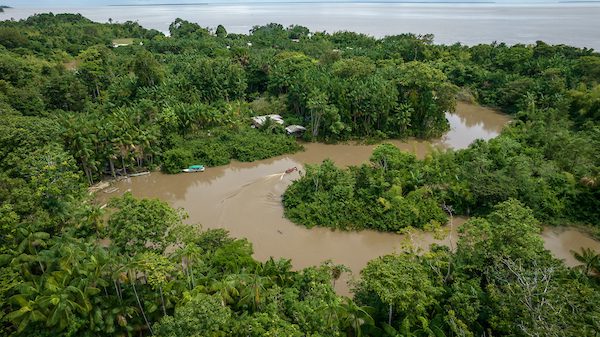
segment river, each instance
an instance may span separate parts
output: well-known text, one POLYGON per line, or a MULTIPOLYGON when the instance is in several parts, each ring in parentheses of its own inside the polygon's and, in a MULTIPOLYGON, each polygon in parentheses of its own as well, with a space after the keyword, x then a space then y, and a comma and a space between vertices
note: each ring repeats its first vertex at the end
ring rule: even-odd
POLYGON ((79 13, 97 22, 108 22, 109 18, 116 22, 135 21, 146 27, 168 33, 169 24, 178 17, 213 29, 222 23, 229 32, 247 34, 253 26, 277 22, 286 26, 296 24, 306 26, 312 31, 324 31, 331 32, 348 30, 378 37, 403 33, 434 34, 436 43, 450 44, 460 42, 469 45, 497 42, 530 44, 540 40, 553 44, 566 44, 574 46, 600 49, 600 40, 597 35, 600 30, 600 4, 592 2, 566 3, 504 3, 394 3, 390 1, 375 3, 346 2, 336 3, 313 3, 301 2, 267 3, 263 2, 213 3, 193 5, 98 6, 68 7, 60 2, 43 7, 42 2, 36 8, 13 0, 14 7, 0 14, 0 20, 22 19, 34 14, 47 12, 60 13, 79 13))
MULTIPOLYGON (((255 258, 263 261, 272 256, 291 259, 295 269, 315 265, 327 260, 346 265, 356 274, 371 260, 379 256, 400 251, 411 241, 415 247, 425 249, 433 242, 456 245, 456 228, 467 219, 456 217, 446 237, 439 241, 433 233, 418 232, 411 236, 365 230, 358 232, 334 231, 327 228, 307 228, 297 225, 284 218, 281 196, 291 181, 299 177, 299 173, 284 174, 285 169, 296 166, 302 171, 302 165, 308 163, 319 163, 328 157, 341 166, 356 165, 367 161, 375 145, 306 143, 305 151, 250 163, 233 162, 228 165, 208 168, 204 173, 168 175, 156 172, 149 175, 123 180, 113 185, 119 189, 112 193, 99 192, 97 197, 102 204, 110 197, 130 191, 137 197, 160 198, 174 207, 182 207, 189 213, 189 224, 200 224, 205 228, 225 228, 235 237, 248 239, 253 245, 255 258)), ((464 148, 477 138, 488 139, 497 136, 509 118, 490 109, 459 102, 455 113, 446 115, 452 128, 444 137, 428 141, 411 140, 390 142, 402 149, 413 153, 422 158, 433 149, 464 148)), ((600 249, 600 243, 573 229, 566 229, 561 232, 545 231, 543 237, 549 250, 572 265, 574 261, 568 251, 584 246, 600 249)), ((346 281, 352 276, 347 274, 335 285, 339 293, 349 295, 349 289, 346 281)))

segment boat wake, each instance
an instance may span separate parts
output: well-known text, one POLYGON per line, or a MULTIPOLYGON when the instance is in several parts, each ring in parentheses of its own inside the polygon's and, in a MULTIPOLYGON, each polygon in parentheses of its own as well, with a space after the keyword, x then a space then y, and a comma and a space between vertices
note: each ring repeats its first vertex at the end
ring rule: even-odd
POLYGON ((285 175, 286 173, 284 172, 282 173, 278 173, 265 176, 264 178, 269 179, 273 177, 277 177, 281 178, 279 180, 281 181, 285 175))
MULTIPOLYGON (((227 195, 220 201, 221 207, 218 219, 218 224, 223 227, 224 223, 224 217, 225 213, 226 203, 248 189, 250 187, 257 184, 266 182, 274 178, 279 177, 279 181, 283 180, 283 177, 287 174, 284 172, 280 173, 277 173, 264 176, 242 185, 237 189, 233 192, 227 195)), ((276 199, 278 204, 281 201, 275 198, 275 193, 271 192, 266 195, 267 203, 273 204, 276 199)))

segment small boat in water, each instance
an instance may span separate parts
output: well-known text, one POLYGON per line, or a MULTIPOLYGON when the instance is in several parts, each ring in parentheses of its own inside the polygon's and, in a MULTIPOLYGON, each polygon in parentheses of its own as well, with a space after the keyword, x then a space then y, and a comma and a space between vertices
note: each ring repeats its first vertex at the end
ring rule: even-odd
POLYGON ((293 172, 298 170, 297 167, 293 167, 288 169, 284 172, 287 174, 289 174, 293 172))
POLYGON ((206 168, 202 165, 192 165, 187 168, 182 170, 183 172, 188 173, 203 172, 205 169, 206 168))

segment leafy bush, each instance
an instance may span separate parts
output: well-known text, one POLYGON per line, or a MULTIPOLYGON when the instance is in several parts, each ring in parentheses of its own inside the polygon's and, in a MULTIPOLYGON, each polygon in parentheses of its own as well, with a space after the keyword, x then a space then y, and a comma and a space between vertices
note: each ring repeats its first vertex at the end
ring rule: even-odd
POLYGON ((232 160, 247 162, 264 159, 283 154, 296 152, 302 148, 293 137, 281 134, 276 134, 246 127, 238 131, 223 128, 214 129, 204 134, 198 134, 191 136, 187 139, 181 139, 174 149, 165 152, 163 170, 168 173, 176 173, 191 163, 213 166, 226 165, 232 160))
POLYGON ((419 186, 410 179, 412 173, 417 170, 415 156, 403 153, 393 145, 383 144, 376 149, 371 159, 371 163, 345 169, 336 168, 332 161, 326 160, 320 165, 307 165, 305 175, 291 185, 285 193, 283 201, 286 216, 292 220, 308 227, 323 226, 344 229, 362 229, 367 228, 385 231, 396 231, 409 226, 421 228, 430 223, 444 223, 447 219, 436 194, 432 192, 430 188, 419 186))
POLYGON ((165 152, 163 157, 163 161, 162 168, 164 172, 173 174, 174 173, 179 173, 184 168, 190 165, 193 161, 193 154, 189 150, 181 148, 175 148, 165 152))

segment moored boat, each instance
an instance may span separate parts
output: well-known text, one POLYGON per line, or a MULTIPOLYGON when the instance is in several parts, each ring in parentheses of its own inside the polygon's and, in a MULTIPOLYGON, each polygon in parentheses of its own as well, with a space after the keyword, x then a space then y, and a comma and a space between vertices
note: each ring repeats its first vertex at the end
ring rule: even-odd
POLYGON ((188 173, 203 172, 205 169, 206 168, 202 165, 192 165, 187 168, 182 170, 183 172, 188 173))

